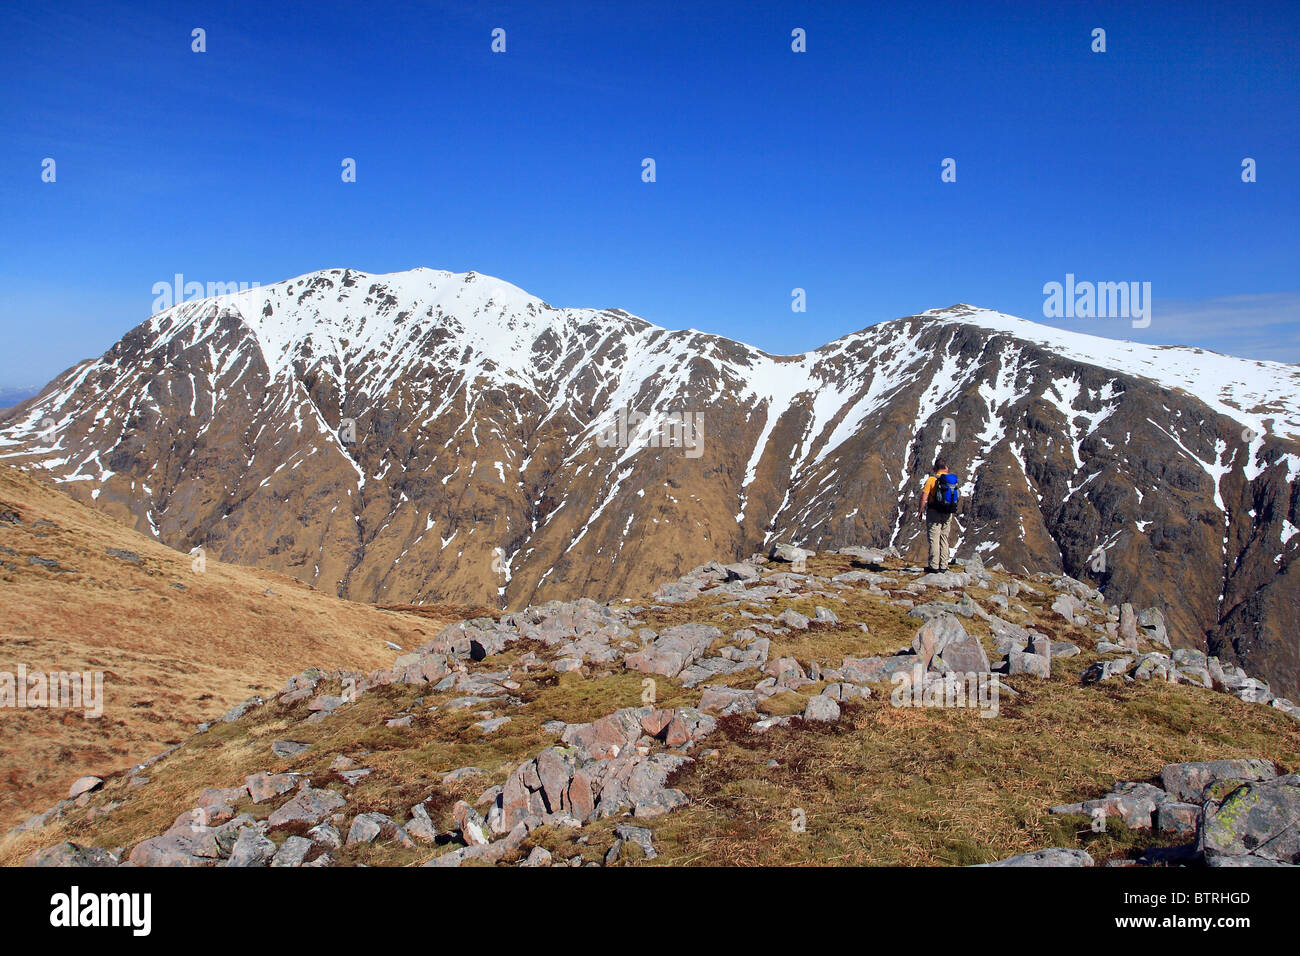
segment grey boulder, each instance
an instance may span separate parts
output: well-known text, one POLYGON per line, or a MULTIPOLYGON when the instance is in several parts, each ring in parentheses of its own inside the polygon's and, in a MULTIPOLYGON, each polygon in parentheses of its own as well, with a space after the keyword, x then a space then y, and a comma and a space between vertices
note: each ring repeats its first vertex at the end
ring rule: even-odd
POLYGON ((1223 786, 1228 792, 1220 798, 1207 800, 1203 808, 1196 848, 1205 854, 1207 862, 1214 862, 1216 858, 1253 856, 1271 862, 1291 865, 1300 864, 1300 785, 1290 777, 1279 780, 1247 782, 1235 787, 1223 786))
POLYGON ((1164 766, 1160 773, 1161 785, 1172 801, 1202 803, 1202 794, 1206 787, 1222 779, 1237 779, 1245 781, 1271 780, 1277 776, 1277 769, 1271 762, 1256 758, 1249 758, 1173 764, 1164 766))
POLYGON ((988 867, 1090 867, 1095 865, 1092 857, 1083 850, 1060 848, 1051 848, 1021 854, 991 863, 977 865, 988 867))

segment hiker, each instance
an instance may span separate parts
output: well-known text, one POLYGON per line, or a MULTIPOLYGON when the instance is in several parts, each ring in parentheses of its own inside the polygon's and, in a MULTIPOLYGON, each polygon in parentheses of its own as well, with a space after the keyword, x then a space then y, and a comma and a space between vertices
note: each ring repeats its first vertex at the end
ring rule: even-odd
POLYGON ((944 459, 941 455, 935 460, 933 472, 926 480, 918 500, 917 519, 925 521, 927 534, 928 548, 927 573, 947 571, 949 563, 949 537, 952 515, 956 512, 959 498, 957 476, 948 470, 944 459))

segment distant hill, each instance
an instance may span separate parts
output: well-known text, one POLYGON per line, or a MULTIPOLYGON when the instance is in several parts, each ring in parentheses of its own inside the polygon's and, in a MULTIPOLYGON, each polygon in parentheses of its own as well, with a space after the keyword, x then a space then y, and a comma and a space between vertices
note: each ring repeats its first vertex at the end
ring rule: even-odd
POLYGON ((41 386, 24 386, 20 387, 0 386, 0 410, 8 409, 38 394, 41 390, 41 386))

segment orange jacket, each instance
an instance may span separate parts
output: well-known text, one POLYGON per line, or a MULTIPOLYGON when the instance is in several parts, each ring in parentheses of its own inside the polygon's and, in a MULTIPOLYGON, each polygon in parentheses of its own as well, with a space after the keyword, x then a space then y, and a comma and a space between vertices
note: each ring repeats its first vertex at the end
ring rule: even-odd
POLYGON ((927 509, 930 505, 931 499, 938 476, 944 474, 950 473, 948 469, 942 469, 928 477, 923 487, 921 494, 922 507, 927 509))

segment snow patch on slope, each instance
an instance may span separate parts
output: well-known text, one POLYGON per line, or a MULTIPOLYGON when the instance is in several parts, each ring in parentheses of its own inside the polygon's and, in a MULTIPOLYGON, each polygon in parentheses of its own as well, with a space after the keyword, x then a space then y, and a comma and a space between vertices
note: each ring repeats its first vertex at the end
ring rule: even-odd
POLYGON ((1266 432, 1300 440, 1300 367, 1285 363, 1237 358, 1193 347, 1148 345, 1059 329, 995 311, 964 305, 922 312, 921 317, 945 323, 966 324, 1010 334, 1043 347, 1071 360, 1148 379, 1164 387, 1181 388, 1224 415, 1257 432, 1266 432))

